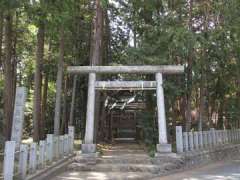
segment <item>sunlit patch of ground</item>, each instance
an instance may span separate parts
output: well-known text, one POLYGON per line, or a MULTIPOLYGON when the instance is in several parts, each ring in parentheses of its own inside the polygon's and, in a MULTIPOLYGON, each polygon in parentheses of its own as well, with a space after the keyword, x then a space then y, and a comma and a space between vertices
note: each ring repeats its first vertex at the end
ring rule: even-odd
POLYGON ((130 180, 139 179, 139 178, 144 176, 144 173, 135 173, 133 172, 129 173, 125 172, 127 173, 122 173, 114 172, 116 173, 102 172, 69 172, 58 176, 50 180, 117 180, 128 179, 130 180))
POLYGON ((228 161, 220 162, 213 164, 208 165, 203 167, 190 170, 180 173, 174 174, 169 176, 158 178, 153 179, 156 180, 240 180, 240 160, 231 160, 233 161, 228 161))

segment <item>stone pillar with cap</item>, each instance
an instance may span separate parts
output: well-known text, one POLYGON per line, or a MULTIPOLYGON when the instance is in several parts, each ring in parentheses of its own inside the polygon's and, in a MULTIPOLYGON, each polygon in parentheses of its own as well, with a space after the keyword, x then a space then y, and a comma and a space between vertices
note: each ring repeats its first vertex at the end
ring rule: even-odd
POLYGON ((158 121, 159 139, 159 144, 157 144, 157 153, 170 153, 172 152, 172 148, 171 144, 168 144, 167 137, 167 130, 166 117, 165 110, 164 95, 163 82, 162 73, 156 73, 157 89, 156 88, 157 94, 157 109, 158 121))
POLYGON ((88 154, 97 152, 96 151, 96 144, 94 144, 94 114, 95 108, 95 87, 96 75, 95 73, 91 73, 89 74, 88 91, 88 96, 87 107, 86 122, 86 126, 84 142, 81 147, 83 153, 88 154))

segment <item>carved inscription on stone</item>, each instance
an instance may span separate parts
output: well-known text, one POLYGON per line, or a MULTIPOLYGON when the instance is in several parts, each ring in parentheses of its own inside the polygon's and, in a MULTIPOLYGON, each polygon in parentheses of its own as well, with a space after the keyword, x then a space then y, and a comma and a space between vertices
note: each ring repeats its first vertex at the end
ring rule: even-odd
POLYGON ((19 145, 21 141, 23 128, 24 118, 25 103, 26 99, 26 88, 24 87, 17 87, 16 92, 15 102, 14 109, 13 121, 12 128, 11 140, 16 142, 17 147, 19 145))

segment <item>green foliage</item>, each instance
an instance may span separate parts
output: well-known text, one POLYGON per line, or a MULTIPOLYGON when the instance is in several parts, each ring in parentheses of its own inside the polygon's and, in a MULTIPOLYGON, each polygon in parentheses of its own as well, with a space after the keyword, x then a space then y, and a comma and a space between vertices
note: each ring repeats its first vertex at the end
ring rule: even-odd
POLYGON ((157 143, 158 139, 158 135, 155 124, 155 112, 149 112, 143 111, 145 112, 140 112, 137 114, 138 124, 139 130, 142 131, 142 135, 141 140, 142 141, 147 145, 149 153, 152 154, 154 154, 155 150, 155 144, 157 143))
POLYGON ((107 8, 109 3, 108 0, 101 0, 101 7, 105 9, 107 8))
MULTIPOLYGON (((192 102, 192 110, 199 111, 200 97, 200 89, 204 89, 204 107, 208 114, 208 119, 211 119, 211 114, 215 112, 225 116, 230 123, 239 121, 240 97, 240 0, 194 1, 191 14, 188 1, 176 0, 167 0, 163 1, 157 0, 126 0, 116 1, 100 0, 104 13, 104 38, 103 51, 107 48, 106 63, 117 65, 138 65, 147 64, 152 65, 181 64, 189 67, 188 61, 192 58, 191 81, 185 76, 178 76, 164 77, 164 84, 166 99, 166 108, 169 125, 176 122, 183 124, 185 120, 186 106, 186 96, 191 92, 192 102)), ((93 31, 94 1, 76 0, 0 0, 0 11, 9 12, 13 17, 12 33, 14 58, 17 63, 17 75, 16 79, 17 85, 23 85, 28 88, 25 136, 31 135, 32 125, 32 102, 34 71, 36 55, 36 39, 39 23, 45 23, 45 49, 43 68, 43 78, 48 74, 49 80, 46 119, 46 132, 51 132, 53 124, 56 73, 59 54, 59 30, 63 25, 65 33, 65 65, 88 65, 91 54, 91 46, 93 31)), ((156 141, 156 135, 153 112, 143 112, 141 124, 145 137, 145 143, 152 146, 156 141)), ((83 102, 78 111, 76 119, 84 119, 85 111, 85 97, 76 97, 83 102)), ((81 95, 86 93, 87 82, 84 78, 78 88, 81 95)), ((122 77, 130 80, 139 78, 149 80, 149 76, 131 76, 123 75, 122 77)), ((2 100, 3 84, 4 77, 0 78, 0 96, 2 100)), ((68 102, 71 92, 69 82, 68 93, 68 102)), ((2 101, 1 103, 0 110, 2 110, 2 101)))
MULTIPOLYGON (((165 64, 182 64, 188 66, 188 60, 191 54, 192 62, 192 82, 188 81, 185 77, 168 77, 165 83, 165 89, 168 119, 171 120, 178 118, 177 122, 184 123, 186 108, 182 102, 189 92, 188 84, 192 84, 191 90, 192 98, 192 110, 199 111, 200 89, 204 87, 205 91, 204 95, 205 103, 204 109, 209 112, 208 119, 211 119, 211 113, 223 111, 222 115, 226 115, 228 120, 239 119, 237 110, 240 106, 240 100, 239 96, 240 88, 239 84, 240 70, 240 17, 239 11, 240 3, 236 0, 232 0, 227 2, 223 0, 219 1, 193 1, 192 14, 191 22, 189 15, 190 8, 188 3, 184 1, 134 1, 125 1, 118 4, 118 14, 122 19, 121 23, 115 22, 124 33, 120 35, 128 39, 128 44, 123 47, 122 43, 127 41, 123 38, 119 40, 117 38, 112 40, 116 44, 121 44, 121 53, 115 51, 114 61, 118 62, 119 60, 127 64, 154 64, 158 65, 165 64), (137 48, 133 47, 132 42, 129 46, 129 42, 133 41, 133 35, 124 29, 128 29, 137 35, 137 48), (227 101, 230 105, 222 107, 222 103, 227 101)), ((118 37, 120 31, 113 33, 113 37, 118 37)))

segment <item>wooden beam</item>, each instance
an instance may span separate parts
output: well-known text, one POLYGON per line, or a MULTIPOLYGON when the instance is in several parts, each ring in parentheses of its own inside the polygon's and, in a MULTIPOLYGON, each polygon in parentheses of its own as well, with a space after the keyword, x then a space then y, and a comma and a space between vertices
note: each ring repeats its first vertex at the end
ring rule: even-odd
POLYGON ((151 66, 148 65, 144 66, 70 66, 66 69, 68 73, 77 74, 98 73, 107 74, 125 73, 138 74, 153 74, 157 73, 170 74, 179 74, 184 72, 184 66, 178 65, 169 65, 155 66, 151 66))
POLYGON ((95 84, 95 89, 100 90, 152 90, 156 89, 156 81, 96 81, 95 84))

